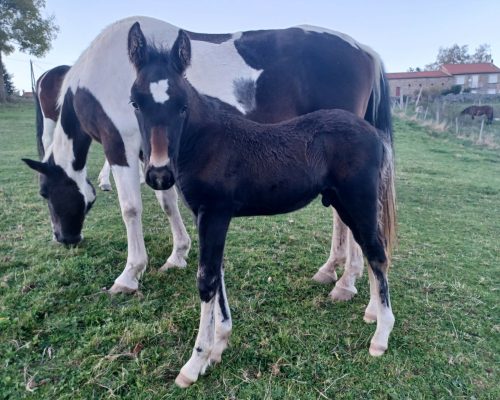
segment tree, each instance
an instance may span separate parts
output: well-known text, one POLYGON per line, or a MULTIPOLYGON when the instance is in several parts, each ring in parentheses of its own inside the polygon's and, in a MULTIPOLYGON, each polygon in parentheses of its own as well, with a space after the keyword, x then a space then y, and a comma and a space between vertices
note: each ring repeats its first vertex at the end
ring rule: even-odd
POLYGON ((5 91, 7 96, 11 96, 15 92, 15 88, 12 81, 12 75, 8 73, 3 62, 0 66, 0 70, 3 71, 3 76, 5 91))
POLYGON ((440 47, 439 49, 436 61, 432 63, 425 66, 425 69, 430 70, 438 70, 442 64, 457 64, 466 63, 470 62, 471 57, 468 53, 468 45, 459 46, 457 43, 448 48, 440 47))
POLYGON ((471 56, 472 62, 479 63, 493 62, 492 61, 491 50, 491 46, 485 43, 480 45, 476 48, 475 53, 471 56))
POLYGON ((454 64, 473 63, 492 62, 491 49, 490 45, 485 43, 478 46, 475 50, 474 54, 470 55, 467 44, 462 46, 455 44, 450 47, 440 47, 437 56, 436 61, 425 66, 425 70, 438 70, 442 64, 454 64))
POLYGON ((58 28, 54 21, 54 15, 44 18, 39 11, 45 7, 45 0, 0 0, 0 69, 0 103, 5 101, 6 95, 4 80, 4 72, 2 60, 2 54, 8 55, 13 52, 17 46, 21 52, 26 52, 38 57, 43 56, 50 48, 52 40, 55 38, 58 28))

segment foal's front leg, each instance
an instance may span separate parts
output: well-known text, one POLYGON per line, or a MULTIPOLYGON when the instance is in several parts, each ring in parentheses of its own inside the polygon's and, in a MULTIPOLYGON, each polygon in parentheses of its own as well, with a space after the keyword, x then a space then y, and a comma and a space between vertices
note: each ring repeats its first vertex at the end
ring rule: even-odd
POLYGON ((201 304, 201 313, 199 329, 194 348, 190 359, 182 368, 175 381, 177 385, 184 388, 196 382, 200 374, 204 373, 212 358, 218 362, 220 358, 220 354, 225 346, 231 328, 229 309, 223 286, 223 280, 222 265, 225 240, 231 216, 212 211, 200 210, 198 214, 198 227, 200 254, 197 281, 201 304), (227 330, 227 318, 224 322, 224 313, 229 318, 229 330, 227 330), (220 307, 222 297, 224 301, 224 308, 220 307))

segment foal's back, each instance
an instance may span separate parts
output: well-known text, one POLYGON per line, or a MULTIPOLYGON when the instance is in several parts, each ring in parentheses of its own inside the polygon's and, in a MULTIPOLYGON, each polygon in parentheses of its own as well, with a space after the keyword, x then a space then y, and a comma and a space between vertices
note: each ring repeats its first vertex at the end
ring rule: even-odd
POLYGON ((342 110, 321 110, 277 124, 260 124, 235 115, 219 113, 215 119, 205 123, 191 132, 192 143, 183 147, 190 150, 181 157, 191 165, 181 172, 181 178, 178 182, 188 202, 195 201, 194 209, 201 202, 231 202, 237 205, 236 215, 256 215, 281 213, 295 210, 304 206, 325 190, 330 189, 366 170, 378 170, 382 159, 382 145, 377 132, 369 123, 349 112, 342 110), (200 188, 190 188, 194 181, 197 186, 205 187, 203 199, 193 198, 189 195, 200 188), (183 181, 182 177, 188 171, 187 176, 197 178, 183 181))

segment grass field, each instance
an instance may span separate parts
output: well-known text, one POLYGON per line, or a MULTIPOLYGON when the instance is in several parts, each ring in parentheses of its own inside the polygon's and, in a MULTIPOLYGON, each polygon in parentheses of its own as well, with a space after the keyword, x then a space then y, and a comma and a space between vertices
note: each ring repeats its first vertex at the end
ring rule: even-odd
MULTIPOLYGON (((150 189, 143 187, 145 238, 150 260, 141 288, 142 295, 110 297, 100 289, 110 286, 122 269, 126 258, 126 240, 115 192, 101 193, 84 226, 85 242, 71 249, 52 243, 47 207, 39 196, 36 174, 21 163, 20 157, 35 157, 34 113, 30 105, 0 107, 0 399, 92 399, 103 398, 138 399, 371 399, 500 399, 500 319, 500 152, 469 146, 450 137, 433 135, 414 124, 395 121, 399 223, 399 241, 390 275, 392 303, 396 321, 387 354, 380 358, 369 357, 368 345, 375 326, 365 324, 361 318, 369 297, 366 273, 358 284, 359 294, 349 303, 332 303, 327 296, 332 287, 316 285, 309 279, 328 256, 332 214, 317 201, 300 212, 283 216, 234 220, 228 238, 226 256, 226 283, 233 316, 233 333, 222 363, 184 392, 172 383, 178 371, 190 355, 198 327, 199 303, 195 282, 197 251, 197 239, 190 215, 183 206, 186 223, 194 242, 187 269, 158 273, 171 248, 169 228, 150 189)), ((104 156, 98 144, 91 149, 89 171, 94 184, 104 156)))

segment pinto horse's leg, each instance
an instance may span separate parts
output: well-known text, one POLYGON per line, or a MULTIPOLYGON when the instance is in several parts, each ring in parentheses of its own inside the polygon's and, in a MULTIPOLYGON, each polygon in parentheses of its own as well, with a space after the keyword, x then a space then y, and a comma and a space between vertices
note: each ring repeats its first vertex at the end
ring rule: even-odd
POLYGON ((107 159, 106 159, 104 164, 98 176, 99 186, 102 191, 110 191, 113 189, 112 188, 110 180, 110 173, 111 171, 109 163, 107 159))
POLYGON ((346 239, 347 227, 340 219, 334 208, 332 206, 333 216, 333 227, 331 247, 330 254, 328 259, 312 278, 315 282, 326 284, 334 282, 337 280, 336 266, 345 263, 346 259, 346 239))
POLYGON ((221 344, 226 339, 229 332, 222 329, 225 311, 229 317, 227 301, 225 297, 225 292, 222 288, 223 277, 222 266, 225 240, 230 221, 230 216, 215 212, 201 210, 198 214, 198 226, 200 251, 197 281, 201 304, 201 313, 199 329, 194 348, 190 359, 182 368, 175 381, 177 385, 184 388, 189 386, 197 380, 199 375, 204 373, 212 358, 216 361, 220 360, 221 344), (220 301, 223 297, 225 301, 225 307, 221 308, 220 301), (221 321, 217 321, 222 316, 221 321))
POLYGON ((331 283, 337 281, 336 285, 331 294, 332 299, 340 301, 345 300, 350 300, 357 292, 355 285, 356 279, 362 275, 363 267, 363 255, 361 249, 354 239, 349 229, 340 218, 333 207, 333 230, 331 250, 329 258, 313 277, 313 280, 320 283, 331 283), (344 273, 338 282, 337 280, 336 265, 345 264, 344 273))
POLYGON ((186 260, 191 246, 191 241, 185 227, 179 210, 177 193, 175 187, 169 189, 164 191, 155 191, 155 194, 164 212, 166 213, 169 220, 173 238, 173 248, 172 253, 168 258, 166 262, 160 269, 161 272, 171 268, 185 268, 187 264, 186 260))
POLYGON ((356 279, 362 276, 363 268, 363 254, 361 249, 354 239, 352 232, 346 227, 347 235, 347 257, 344 272, 341 278, 336 283, 334 288, 330 293, 331 299, 338 301, 345 301, 350 300, 353 296, 357 294, 357 290, 355 286, 356 279))
POLYGON ((123 219, 126 226, 128 247, 128 251, 127 262, 125 268, 119 277, 115 280, 114 284, 110 290, 111 293, 132 293, 138 289, 139 279, 145 270, 147 263, 147 257, 143 235, 142 224, 142 203, 140 189, 138 166, 138 158, 133 160, 128 160, 129 166, 119 166, 113 165, 112 170, 118 194, 123 219))

